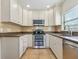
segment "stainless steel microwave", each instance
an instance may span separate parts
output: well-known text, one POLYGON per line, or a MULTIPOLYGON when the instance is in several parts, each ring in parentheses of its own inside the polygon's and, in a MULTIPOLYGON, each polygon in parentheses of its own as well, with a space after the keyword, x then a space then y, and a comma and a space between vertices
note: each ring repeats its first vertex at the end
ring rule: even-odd
POLYGON ((39 19, 34 19, 33 21, 33 25, 44 25, 45 24, 45 20, 39 19))

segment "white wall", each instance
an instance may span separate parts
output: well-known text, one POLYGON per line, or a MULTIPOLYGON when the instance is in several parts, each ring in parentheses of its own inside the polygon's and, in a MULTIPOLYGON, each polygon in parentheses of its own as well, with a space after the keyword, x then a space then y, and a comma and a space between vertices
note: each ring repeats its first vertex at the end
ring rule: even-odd
POLYGON ((63 12, 66 11, 74 6, 78 4, 78 0, 65 0, 63 4, 63 12))

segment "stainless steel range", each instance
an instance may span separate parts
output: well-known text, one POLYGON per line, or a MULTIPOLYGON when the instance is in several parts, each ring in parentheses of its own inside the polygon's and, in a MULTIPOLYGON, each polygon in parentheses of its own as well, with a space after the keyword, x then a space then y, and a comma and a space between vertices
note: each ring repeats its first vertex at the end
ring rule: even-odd
POLYGON ((39 29, 38 29, 34 31, 33 34, 33 47, 36 48, 45 48, 45 41, 44 37, 45 39, 45 34, 43 30, 39 29))

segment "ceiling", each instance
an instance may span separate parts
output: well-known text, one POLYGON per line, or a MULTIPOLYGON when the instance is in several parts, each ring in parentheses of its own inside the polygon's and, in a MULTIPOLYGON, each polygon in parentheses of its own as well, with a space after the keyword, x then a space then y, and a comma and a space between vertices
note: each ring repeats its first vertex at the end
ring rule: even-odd
POLYGON ((49 5, 51 7, 63 1, 61 0, 21 0, 21 2, 23 6, 23 7, 28 8, 26 9, 39 9, 37 10, 42 9, 49 9, 45 6, 49 5), (26 7, 26 5, 30 5, 30 7, 28 7, 30 8, 26 7))

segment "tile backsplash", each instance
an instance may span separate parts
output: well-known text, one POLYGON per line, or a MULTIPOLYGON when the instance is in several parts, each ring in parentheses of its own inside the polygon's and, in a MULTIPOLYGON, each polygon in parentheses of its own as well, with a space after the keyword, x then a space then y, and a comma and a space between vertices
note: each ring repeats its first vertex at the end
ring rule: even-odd
MULTIPOLYGON (((2 23, 0 27, 0 32, 23 32, 21 31, 26 32, 31 32, 37 27, 33 26, 22 26, 24 27, 21 26, 9 23, 2 23)), ((49 26, 51 27, 47 26, 44 26, 42 27, 44 31, 49 32, 60 32, 61 30, 61 26, 49 26)))

